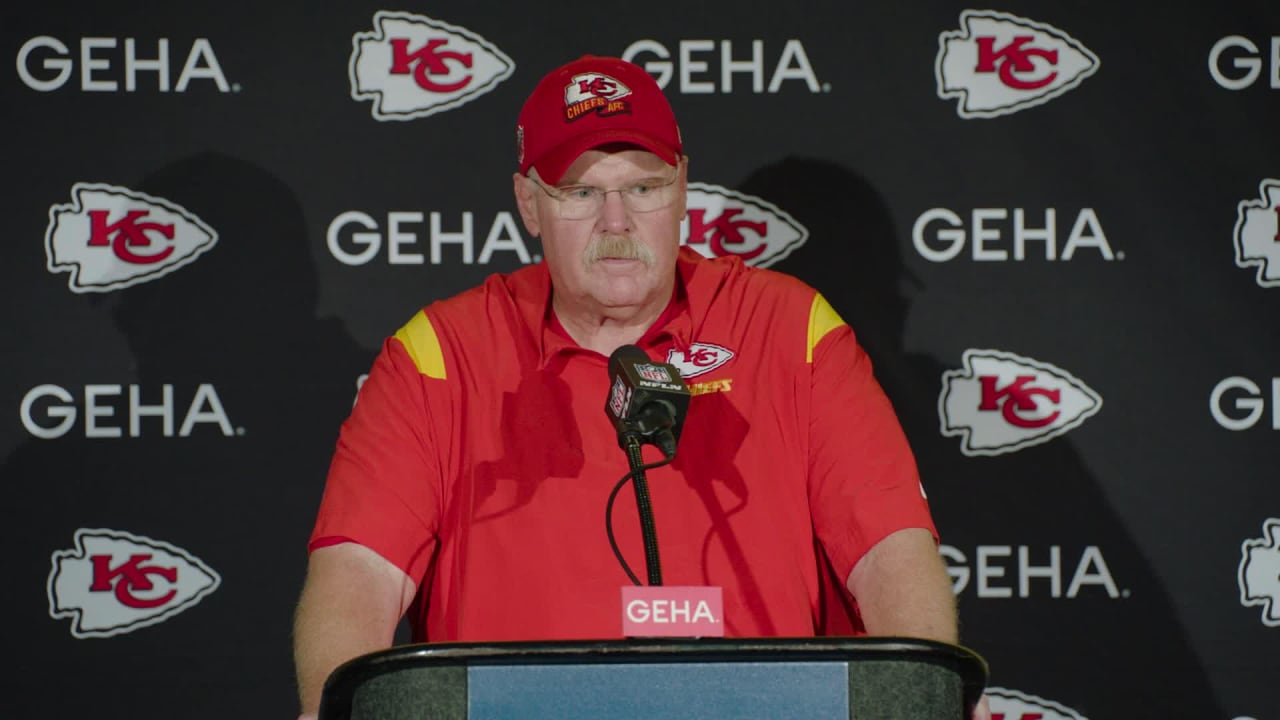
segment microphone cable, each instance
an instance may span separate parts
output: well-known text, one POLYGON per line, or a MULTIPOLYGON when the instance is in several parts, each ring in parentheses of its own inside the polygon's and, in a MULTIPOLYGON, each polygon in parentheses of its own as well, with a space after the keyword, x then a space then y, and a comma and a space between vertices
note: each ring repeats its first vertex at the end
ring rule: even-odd
POLYGON ((625 573, 634 585, 641 586, 641 582, 630 567, 618 546, 612 525, 612 512, 617 495, 628 480, 633 480, 637 497, 637 502, 645 545, 646 563, 650 585, 661 585, 662 581, 656 542, 656 537, 650 505, 645 472, 671 463, 674 459, 674 452, 667 454, 663 448, 665 457, 661 460, 645 465, 640 461, 640 442, 634 441, 628 443, 628 457, 632 468, 615 484, 610 493, 605 507, 605 527, 611 549, 625 573))

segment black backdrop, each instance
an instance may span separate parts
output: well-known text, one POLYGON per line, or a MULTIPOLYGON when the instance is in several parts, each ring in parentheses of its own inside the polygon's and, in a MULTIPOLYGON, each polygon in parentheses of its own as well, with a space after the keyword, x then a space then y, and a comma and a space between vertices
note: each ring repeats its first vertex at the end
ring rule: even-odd
POLYGON ((1280 14, 1273 2, 1242 0, 1157 10, 1139 4, 1018 2, 972 8, 953 3, 713 2, 697 4, 400 4, 214 3, 9 3, 0 14, 0 44, 11 63, 0 82, 6 225, 1 436, 8 668, 0 677, 0 717, 288 717, 295 711, 288 636, 310 528, 334 437, 380 341, 422 305, 541 257, 519 224, 510 195, 515 116, 526 93, 547 69, 587 52, 632 57, 666 84, 691 157, 690 243, 707 254, 739 253, 819 287, 865 343, 916 449, 960 600, 965 642, 990 660, 995 710, 1009 717, 1280 718, 1274 682, 1280 618, 1280 14))

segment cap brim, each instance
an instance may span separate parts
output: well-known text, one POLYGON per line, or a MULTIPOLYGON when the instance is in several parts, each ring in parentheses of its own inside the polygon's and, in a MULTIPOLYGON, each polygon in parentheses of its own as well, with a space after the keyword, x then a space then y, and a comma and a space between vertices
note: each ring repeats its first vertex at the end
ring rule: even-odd
POLYGON ((577 136, 549 151, 530 165, 537 170, 543 182, 554 184, 559 182, 567 170, 580 155, 588 150, 610 144, 630 144, 652 152, 669 165, 676 165, 679 155, 676 149, 669 144, 650 135, 637 130, 615 128, 596 131, 577 136))

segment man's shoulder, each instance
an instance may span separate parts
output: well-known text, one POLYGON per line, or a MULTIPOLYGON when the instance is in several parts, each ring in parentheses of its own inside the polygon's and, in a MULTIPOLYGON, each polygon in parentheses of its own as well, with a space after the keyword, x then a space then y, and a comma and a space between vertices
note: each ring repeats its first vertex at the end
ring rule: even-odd
POLYGON ((439 379, 454 379, 465 367, 467 372, 498 372, 505 361, 515 357, 528 358, 536 349, 537 334, 534 328, 545 309, 545 295, 539 301, 539 266, 531 266, 509 273, 492 274, 478 285, 451 296, 434 301, 417 311, 388 340, 383 350, 393 355, 406 354, 420 374, 439 379), (475 363, 461 361, 464 356, 477 355, 490 358, 493 362, 475 363))
POLYGON ((518 297, 532 293, 537 285, 546 285, 547 273, 543 265, 537 264, 523 267, 510 272, 494 273, 487 276, 479 283, 456 294, 433 301, 427 306, 447 311, 471 310, 480 305, 513 301, 518 297))
POLYGON ((807 304, 812 302, 817 292, 812 286, 795 276, 778 270, 750 266, 735 256, 707 258, 688 250, 682 261, 687 262, 690 269, 687 285, 691 292, 703 295, 708 301, 742 303, 753 303, 759 301, 807 304))
POLYGON ((783 271, 747 266, 739 257, 692 260, 691 282, 686 283, 690 307, 694 317, 693 340, 721 345, 736 352, 747 351, 762 362, 765 357, 785 360, 789 363, 805 361, 810 356, 815 318, 821 319, 824 315, 818 312, 825 305, 816 289, 800 279, 783 271))
POLYGON ((495 273, 488 276, 480 283, 454 295, 432 301, 413 316, 425 314, 437 322, 458 323, 475 327, 490 325, 527 313, 541 312, 531 307, 537 305, 545 305, 549 280, 545 269, 540 265, 532 265, 507 273, 495 273))
POLYGON ((442 347, 489 347, 500 338, 507 343, 511 337, 525 335, 545 312, 548 282, 546 269, 536 264, 508 273, 494 273, 479 284, 453 295, 430 302, 407 319, 396 334, 431 334, 442 347))

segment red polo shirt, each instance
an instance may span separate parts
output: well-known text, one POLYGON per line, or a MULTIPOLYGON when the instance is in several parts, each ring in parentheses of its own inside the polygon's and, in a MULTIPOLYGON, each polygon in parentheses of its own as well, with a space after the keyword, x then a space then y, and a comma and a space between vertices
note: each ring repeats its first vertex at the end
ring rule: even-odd
MULTIPOLYGON (((608 493, 629 468, 603 407, 609 388, 606 357, 573 343, 550 312, 550 278, 543 264, 491 277, 481 286, 425 308, 386 342, 340 435, 310 547, 351 539, 374 550, 422 584, 411 619, 417 642, 613 638, 620 637, 620 587, 629 582, 606 541, 604 513, 608 493)), ((845 578, 862 555, 882 537, 908 526, 934 530, 909 449, 893 412, 850 329, 812 288, 785 274, 743 266, 737 259, 708 260, 685 248, 679 258, 677 292, 667 310, 637 344, 652 357, 680 366, 693 393, 674 464, 647 472, 665 583, 672 585, 722 586, 727 636, 812 636, 820 614, 822 563, 815 535, 838 578, 845 578)), ((621 550, 637 576, 644 577, 644 556, 633 492, 619 493, 612 521, 621 550)), ((659 459, 657 449, 646 447, 646 461, 659 459)))

